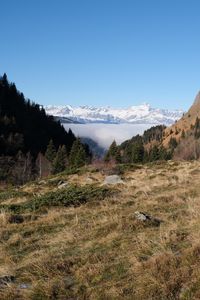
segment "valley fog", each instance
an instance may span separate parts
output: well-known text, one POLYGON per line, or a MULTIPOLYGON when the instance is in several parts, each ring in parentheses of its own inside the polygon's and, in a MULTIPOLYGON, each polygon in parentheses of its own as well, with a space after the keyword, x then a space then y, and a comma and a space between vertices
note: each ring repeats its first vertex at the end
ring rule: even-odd
POLYGON ((73 124, 69 123, 71 124, 63 124, 64 128, 67 130, 70 128, 76 136, 83 137, 88 137, 92 139, 96 142, 101 146, 105 148, 108 148, 114 139, 116 140, 117 144, 119 144, 128 139, 138 134, 143 134, 144 131, 149 128, 155 125, 151 124, 93 124, 89 123, 85 124, 73 124))

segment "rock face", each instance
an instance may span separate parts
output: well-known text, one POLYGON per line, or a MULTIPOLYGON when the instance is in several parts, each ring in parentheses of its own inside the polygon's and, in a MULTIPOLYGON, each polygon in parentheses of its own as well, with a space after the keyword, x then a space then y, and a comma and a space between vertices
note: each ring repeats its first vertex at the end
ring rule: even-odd
POLYGON ((158 219, 143 212, 136 211, 134 214, 136 219, 137 219, 137 220, 150 225, 153 226, 160 226, 160 225, 162 221, 158 219))
POLYGON ((106 176, 106 177, 103 184, 106 185, 106 184, 111 185, 122 184, 124 183, 120 177, 121 176, 115 175, 109 175, 111 176, 106 176))

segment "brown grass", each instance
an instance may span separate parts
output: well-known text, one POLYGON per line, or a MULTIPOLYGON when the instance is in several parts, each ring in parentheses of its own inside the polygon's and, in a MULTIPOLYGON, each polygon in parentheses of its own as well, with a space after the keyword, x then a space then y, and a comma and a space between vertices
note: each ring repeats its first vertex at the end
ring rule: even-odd
MULTIPOLYGON (((200 171, 200 162, 171 162, 147 166, 133 171, 126 171, 123 175, 124 185, 117 186, 118 192, 101 201, 89 202, 78 207, 56 207, 34 212, 31 218, 26 217, 24 223, 12 225, 9 221, 10 211, 5 209, 0 212, 0 277, 7 275, 15 275, 15 281, 4 287, 0 287, 0 299, 17 299, 24 300, 35 299, 123 299, 150 300, 200 299, 200 171), (160 227, 151 226, 136 220, 134 216, 134 211, 144 211, 162 220, 160 227)), ((88 184, 88 175, 101 186, 105 175, 100 172, 89 172, 85 174, 71 175, 60 175, 59 179, 65 180, 71 183, 88 184)), ((21 191, 40 194, 55 190, 56 186, 47 180, 44 184, 33 183, 23 187, 21 191)), ((4 202, 10 203, 9 196, 4 202)), ((20 203, 18 194, 16 202, 20 203)), ((12 197, 12 204, 15 203, 12 197)))

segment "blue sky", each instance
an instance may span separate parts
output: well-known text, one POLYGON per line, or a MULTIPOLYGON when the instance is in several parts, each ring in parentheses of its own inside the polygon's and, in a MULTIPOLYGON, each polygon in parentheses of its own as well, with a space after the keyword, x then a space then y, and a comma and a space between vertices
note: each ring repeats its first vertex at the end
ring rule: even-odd
POLYGON ((32 1, 22 0, 0 0, 1 39, 0 46, 0 74, 6 72, 10 80, 15 82, 18 88, 30 99, 42 104, 98 105, 96 106, 107 105, 118 107, 123 107, 147 102, 155 107, 188 109, 200 87, 200 24, 199 19, 200 1, 190 0, 67 0, 36 0, 32 1))

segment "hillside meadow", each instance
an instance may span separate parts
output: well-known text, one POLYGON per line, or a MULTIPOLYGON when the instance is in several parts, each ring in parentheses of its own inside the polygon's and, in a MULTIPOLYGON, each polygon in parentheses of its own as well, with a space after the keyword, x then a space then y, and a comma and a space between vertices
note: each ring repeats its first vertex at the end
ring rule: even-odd
POLYGON ((33 182, 17 188, 1 186, 0 195, 0 299, 30 300, 49 299, 89 299, 93 300, 102 299, 170 300, 181 299, 200 299, 200 161, 180 162, 169 161, 151 164, 139 165, 120 166, 112 170, 90 167, 79 169, 75 174, 65 173, 42 180, 33 182), (123 180, 123 184, 113 185, 103 185, 104 180, 109 172, 113 174, 117 172, 123 180), (159 224, 149 221, 143 221, 136 218, 135 212, 143 212, 159 220, 159 224))

